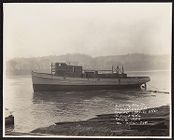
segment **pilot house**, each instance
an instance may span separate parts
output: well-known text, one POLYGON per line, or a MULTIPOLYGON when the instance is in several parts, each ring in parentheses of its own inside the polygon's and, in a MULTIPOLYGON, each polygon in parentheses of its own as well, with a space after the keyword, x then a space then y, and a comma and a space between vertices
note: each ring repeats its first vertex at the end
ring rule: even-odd
POLYGON ((58 76, 62 76, 77 77, 81 77, 82 75, 82 66, 78 66, 68 65, 65 63, 56 63, 55 66, 55 75, 58 76))

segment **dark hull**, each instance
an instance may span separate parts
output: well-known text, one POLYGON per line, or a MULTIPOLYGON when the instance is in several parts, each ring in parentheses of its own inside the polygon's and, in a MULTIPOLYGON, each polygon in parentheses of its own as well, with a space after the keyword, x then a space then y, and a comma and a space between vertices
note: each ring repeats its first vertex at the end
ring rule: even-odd
POLYGON ((61 85, 45 84, 33 84, 33 87, 35 92, 40 91, 76 91, 91 90, 100 90, 104 89, 108 90, 111 89, 109 90, 114 89, 140 89, 140 85, 136 84, 124 85, 61 85))
POLYGON ((14 125, 14 116, 10 115, 10 116, 5 118, 5 124, 6 126, 10 125, 14 125))

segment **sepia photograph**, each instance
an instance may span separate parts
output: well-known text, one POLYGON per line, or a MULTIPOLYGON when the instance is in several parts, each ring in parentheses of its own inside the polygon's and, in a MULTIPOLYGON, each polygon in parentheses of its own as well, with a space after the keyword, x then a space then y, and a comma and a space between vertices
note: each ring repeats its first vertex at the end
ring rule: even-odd
POLYGON ((129 3, 125 2, 123 3, 3 3, 3 137, 25 137, 78 138, 152 138, 171 138, 172 126, 172 95, 171 91, 172 39, 172 3, 129 3))

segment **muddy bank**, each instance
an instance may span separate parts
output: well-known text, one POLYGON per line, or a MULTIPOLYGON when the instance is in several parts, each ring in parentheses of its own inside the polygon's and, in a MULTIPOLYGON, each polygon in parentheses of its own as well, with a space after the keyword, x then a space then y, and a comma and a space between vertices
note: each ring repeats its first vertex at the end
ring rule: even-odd
POLYGON ((169 136, 169 118, 170 118, 169 114, 170 110, 169 111, 169 106, 161 106, 161 107, 145 109, 144 110, 128 112, 126 113, 106 114, 98 115, 95 117, 91 119, 85 121, 69 122, 59 122, 54 124, 56 125, 52 125, 48 127, 40 128, 34 130, 30 133, 36 133, 57 135, 76 136, 169 136))

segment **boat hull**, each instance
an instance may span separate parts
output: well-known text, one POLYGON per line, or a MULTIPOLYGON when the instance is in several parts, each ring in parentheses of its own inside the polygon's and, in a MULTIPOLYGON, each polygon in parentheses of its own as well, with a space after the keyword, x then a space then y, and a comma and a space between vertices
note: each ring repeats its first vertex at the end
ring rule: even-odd
POLYGON ((128 85, 59 85, 53 84, 55 85, 49 84, 33 84, 33 88, 35 92, 42 91, 75 91, 90 90, 99 90, 103 89, 107 90, 112 89, 130 89, 134 88, 135 89, 140 89, 140 85, 136 84, 132 85, 134 84, 128 85))
POLYGON ((128 89, 133 88, 137 89, 141 87, 141 85, 146 83, 146 82, 150 81, 150 78, 148 77, 135 77, 117 78, 113 79, 105 78, 99 78, 101 79, 95 78, 89 78, 91 79, 83 78, 64 77, 56 76, 54 76, 50 74, 38 73, 32 72, 32 76, 33 88, 35 92, 42 91, 64 91, 91 90, 111 89, 128 89))

